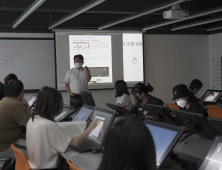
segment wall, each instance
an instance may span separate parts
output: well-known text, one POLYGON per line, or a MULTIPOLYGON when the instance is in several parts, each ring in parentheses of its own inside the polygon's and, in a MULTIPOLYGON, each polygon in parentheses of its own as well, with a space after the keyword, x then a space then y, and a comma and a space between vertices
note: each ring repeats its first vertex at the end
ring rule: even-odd
MULTIPOLYGON (((172 88, 176 85, 181 83, 189 85, 192 80, 196 78, 200 79, 203 82, 204 86, 202 90, 202 94, 203 92, 210 87, 209 65, 209 35, 152 35, 144 34, 144 46, 145 68, 145 81, 150 82, 154 89, 154 93, 151 94, 161 99, 165 102, 172 102, 172 88)), ((92 92, 96 105, 100 107, 106 108, 106 102, 115 103, 116 99, 115 99, 113 90, 94 90, 90 92, 92 92)), ((69 97, 66 92, 62 92, 65 104, 69 104, 69 97)), ((29 99, 31 96, 31 94, 26 94, 24 98, 29 99)), ((220 53, 221 48, 217 47, 220 53)), ((222 42, 222 33, 220 41, 222 42)), ((210 37, 215 37, 212 34, 210 37)), ((134 100, 131 95, 132 101, 134 100)))
POLYGON ((213 84, 212 67, 212 58, 221 58, 222 56, 222 33, 218 33, 220 34, 215 34, 209 35, 209 55, 210 71, 210 88, 212 89, 214 87, 213 84))
POLYGON ((154 95, 159 98, 166 102, 172 102, 173 95, 172 92, 172 88, 176 85, 181 84, 185 84, 189 86, 190 82, 194 79, 198 78, 202 81, 204 86, 200 95, 206 91, 210 86, 209 79, 209 36, 207 35, 150 35, 146 34, 144 37, 144 45, 145 67, 145 81, 150 83, 154 88, 154 95))
MULTIPOLYGON (((109 108, 106 105, 106 103, 111 103, 115 104, 116 100, 115 98, 115 94, 114 90, 93 90, 92 92, 91 90, 96 106, 104 108, 109 108)), ((69 104, 69 96, 67 92, 61 92, 63 97, 64 103, 65 104, 69 104)), ((31 97, 33 93, 26 93, 25 96, 26 100, 29 100, 31 97)), ((132 96, 131 94, 131 100, 134 101, 133 97, 132 96)))

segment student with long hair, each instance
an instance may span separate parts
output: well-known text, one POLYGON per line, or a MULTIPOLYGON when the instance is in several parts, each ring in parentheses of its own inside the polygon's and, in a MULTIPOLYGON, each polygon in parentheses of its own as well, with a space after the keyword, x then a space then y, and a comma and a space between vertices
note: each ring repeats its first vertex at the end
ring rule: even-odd
POLYGON ((130 110, 132 107, 132 103, 130 98, 130 94, 128 90, 126 82, 122 80, 119 80, 115 82, 115 96, 117 99, 116 104, 128 110, 130 110))
POLYGON ((130 116, 121 118, 115 122, 109 131, 105 140, 104 145, 104 151, 101 164, 97 170, 156 170, 156 157, 154 143, 151 134, 146 126, 140 121, 130 116))
POLYGON ((149 92, 151 92, 153 91, 153 87, 150 84, 146 85, 142 83, 138 83, 133 87, 135 88, 132 88, 131 92, 134 96, 134 97, 137 102, 135 105, 130 111, 134 114, 138 115, 138 110, 143 107, 143 105, 144 103, 156 105, 161 105, 162 107, 163 101, 149 94, 149 92))
POLYGON ((48 87, 44 87, 39 91, 36 102, 36 106, 33 112, 32 117, 27 124, 27 134, 26 136, 27 154, 28 159, 31 169, 55 169, 58 167, 58 163, 59 153, 63 153, 67 148, 70 145, 77 147, 81 143, 85 140, 90 133, 99 125, 99 120, 95 119, 90 126, 85 132, 78 136, 74 138, 69 137, 54 121, 54 117, 62 112, 63 106, 63 102, 62 95, 56 90, 52 88, 48 87))

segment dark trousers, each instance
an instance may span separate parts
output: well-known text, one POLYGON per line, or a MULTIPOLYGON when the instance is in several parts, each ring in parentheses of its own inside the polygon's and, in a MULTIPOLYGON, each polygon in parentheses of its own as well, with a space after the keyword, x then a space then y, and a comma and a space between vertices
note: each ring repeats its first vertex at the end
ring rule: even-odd
MULTIPOLYGON (((79 102, 80 103, 82 103, 82 100, 81 95, 76 94, 75 96, 70 96, 70 99, 73 99, 79 102)), ((70 106, 78 108, 76 107, 78 107, 78 103, 70 101, 70 106)))

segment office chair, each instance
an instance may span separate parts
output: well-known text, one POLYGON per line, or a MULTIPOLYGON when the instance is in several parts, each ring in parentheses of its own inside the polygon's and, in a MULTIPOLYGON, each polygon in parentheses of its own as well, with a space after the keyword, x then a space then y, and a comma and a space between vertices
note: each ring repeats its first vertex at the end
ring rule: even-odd
POLYGON ((179 108, 176 104, 166 103, 167 107, 168 107, 172 110, 179 110, 179 108))
POLYGON ((222 108, 218 106, 211 105, 207 105, 207 110, 208 108, 207 113, 208 111, 208 116, 212 118, 222 119, 222 108))
POLYGON ((13 150, 15 157, 16 161, 15 170, 30 170, 30 166, 26 157, 23 153, 16 148, 14 144, 11 145, 11 146, 13 150))
POLYGON ((70 168, 70 170, 82 170, 72 164, 70 160, 67 160, 67 162, 70 168))

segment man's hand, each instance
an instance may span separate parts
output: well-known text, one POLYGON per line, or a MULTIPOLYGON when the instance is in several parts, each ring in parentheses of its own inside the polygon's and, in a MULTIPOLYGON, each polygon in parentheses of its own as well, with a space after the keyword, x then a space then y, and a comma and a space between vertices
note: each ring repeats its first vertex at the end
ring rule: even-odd
POLYGON ((153 116, 149 115, 145 118, 152 120, 156 120, 155 119, 153 116))
POLYGON ((88 67, 86 66, 85 65, 84 70, 88 70, 88 67))
POLYGON ((98 119, 94 119, 90 126, 90 129, 93 130, 100 124, 100 120, 98 119))
POLYGON ((29 105, 25 98, 23 98, 19 101, 27 108, 29 108, 29 105))
POLYGON ((206 98, 211 97, 209 96, 214 96, 214 93, 213 92, 209 92, 211 93, 207 95, 206 98))
POLYGON ((70 96, 75 96, 75 93, 70 93, 70 96))

